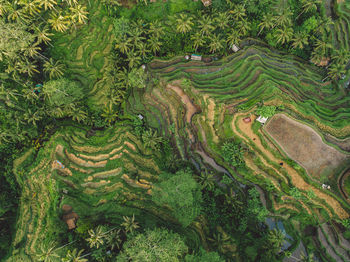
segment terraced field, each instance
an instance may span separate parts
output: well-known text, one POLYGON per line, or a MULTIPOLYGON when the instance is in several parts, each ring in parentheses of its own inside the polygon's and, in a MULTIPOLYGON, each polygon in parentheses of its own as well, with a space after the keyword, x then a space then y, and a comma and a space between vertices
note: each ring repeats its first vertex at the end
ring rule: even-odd
POLYGON ((111 18, 107 16, 105 8, 100 1, 90 1, 88 5, 89 16, 89 20, 88 24, 80 26, 77 29, 65 34, 59 34, 55 37, 54 48, 52 51, 52 55, 63 61, 68 66, 66 71, 71 73, 69 77, 80 82, 88 94, 87 97, 90 101, 89 104, 99 105, 105 101, 104 97, 110 85, 106 76, 109 67, 113 66, 112 63, 111 53, 113 46, 114 36, 112 32, 113 26, 111 18))
MULTIPOLYGON (((349 204, 339 191, 337 181, 341 170, 334 171, 334 178, 327 182, 332 185, 331 190, 322 189, 320 180, 308 175, 304 168, 286 157, 285 153, 255 121, 254 111, 260 104, 277 106, 278 110, 310 126, 322 135, 324 142, 338 150, 339 154, 348 155, 346 143, 350 133, 350 99, 344 93, 334 90, 329 82, 322 83, 322 78, 317 68, 303 64, 291 56, 274 53, 260 47, 250 46, 239 52, 222 60, 209 63, 187 61, 179 57, 170 61, 154 61, 148 65, 148 73, 159 77, 159 86, 148 86, 145 91, 135 90, 128 103, 128 111, 143 114, 150 125, 160 130, 165 135, 171 135, 183 158, 199 164, 209 166, 221 172, 230 172, 234 178, 245 183, 252 182, 263 188, 268 197, 267 205, 273 214, 309 214, 310 218, 321 223, 330 219, 344 219, 349 217, 349 204), (220 148, 223 142, 232 139, 242 141, 249 150, 245 155, 246 170, 234 168, 223 161, 220 148), (266 188, 266 181, 271 181, 274 187, 273 193, 266 188), (301 195, 297 198, 293 196, 291 188, 297 189, 301 195), (249 115, 253 123, 244 123, 243 119, 249 115), (176 127, 171 131, 168 126, 176 127)), ((324 254, 325 259, 333 260, 332 255, 324 254)), ((339 261, 346 261, 347 257, 342 256, 339 261)), ((333 236, 340 239, 339 231, 333 236)), ((333 243, 333 248, 337 248, 338 243, 333 243)))
MULTIPOLYGON (((44 148, 40 150, 36 157, 32 151, 27 152, 24 156, 16 161, 14 170, 23 187, 19 220, 17 224, 19 229, 16 234, 13 245, 16 248, 11 259, 28 259, 34 259, 40 248, 58 235, 66 232, 67 225, 61 220, 61 208, 64 204, 71 206, 80 218, 88 217, 93 220, 103 219, 117 224, 122 222, 122 217, 135 215, 138 222, 147 224, 151 221, 156 221, 161 225, 172 225, 176 229, 183 230, 173 217, 169 214, 169 210, 157 207, 151 200, 152 187, 161 171, 157 163, 159 157, 143 147, 142 142, 133 133, 133 129, 126 121, 103 132, 98 132, 95 137, 88 138, 84 137, 86 132, 76 128, 67 128, 63 131, 55 134, 44 148)), ((195 223, 183 233, 188 235, 195 241, 201 241, 200 237, 203 232, 199 223, 195 223)))

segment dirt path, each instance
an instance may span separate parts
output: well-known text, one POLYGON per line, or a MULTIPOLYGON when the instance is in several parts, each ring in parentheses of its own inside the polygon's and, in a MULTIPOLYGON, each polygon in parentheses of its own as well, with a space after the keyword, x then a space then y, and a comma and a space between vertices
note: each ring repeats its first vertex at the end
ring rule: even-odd
MULTIPOLYGON (((344 219, 349 217, 349 215, 342 207, 339 202, 332 197, 326 194, 317 188, 311 185, 307 184, 304 180, 292 167, 285 163, 284 163, 283 167, 287 172, 291 178, 292 182, 298 189, 307 191, 312 189, 318 198, 325 200, 329 206, 331 206, 339 218, 344 219)), ((254 141, 255 145, 272 161, 278 163, 283 162, 283 160, 277 158, 263 146, 259 138, 253 132, 251 127, 256 117, 252 117, 252 122, 247 124, 242 121, 238 121, 238 128, 252 141, 254 141)), ((232 120, 231 127, 236 134, 246 141, 247 141, 247 138, 239 133, 235 126, 235 122, 238 118, 247 115, 245 114, 236 114, 232 120)), ((324 207, 332 218, 333 214, 325 207, 324 207)))
MULTIPOLYGON (((215 108, 216 105, 213 99, 209 98, 209 96, 207 95, 203 95, 203 99, 207 102, 208 106, 207 107, 207 117, 208 125, 210 129, 212 134, 212 138, 214 143, 218 143, 219 141, 219 139, 214 129, 215 108)), ((203 115, 203 119, 205 120, 205 118, 203 115)))

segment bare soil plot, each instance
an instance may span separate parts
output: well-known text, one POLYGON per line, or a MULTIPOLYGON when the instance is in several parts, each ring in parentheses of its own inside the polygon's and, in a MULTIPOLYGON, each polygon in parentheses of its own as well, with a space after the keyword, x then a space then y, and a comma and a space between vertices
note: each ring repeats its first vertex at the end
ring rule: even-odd
POLYGON ((292 119, 283 114, 277 114, 266 124, 265 129, 269 135, 273 138, 288 156, 300 164, 307 170, 309 174, 316 178, 320 178, 323 174, 331 176, 338 172, 339 172, 339 167, 344 167, 345 162, 349 159, 349 157, 323 142, 321 136, 309 126, 292 119))
POLYGON ((339 166, 344 168, 345 162, 350 159, 347 155, 340 152, 334 148, 324 143, 320 135, 310 127, 290 118, 283 114, 277 114, 266 124, 265 129, 270 136, 274 139, 288 156, 299 163, 307 170, 309 174, 316 178, 319 178, 323 175, 327 175, 330 177, 338 172, 339 172, 339 166))

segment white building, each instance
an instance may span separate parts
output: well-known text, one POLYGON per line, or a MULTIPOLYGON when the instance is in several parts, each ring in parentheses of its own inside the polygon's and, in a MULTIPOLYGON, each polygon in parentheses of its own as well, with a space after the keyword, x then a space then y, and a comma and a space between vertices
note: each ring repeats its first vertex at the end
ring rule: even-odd
POLYGON ((231 49, 235 52, 239 51, 241 49, 239 47, 234 44, 231 46, 231 49))
POLYGON ((259 116, 256 120, 262 124, 265 124, 268 119, 268 117, 265 117, 259 116))

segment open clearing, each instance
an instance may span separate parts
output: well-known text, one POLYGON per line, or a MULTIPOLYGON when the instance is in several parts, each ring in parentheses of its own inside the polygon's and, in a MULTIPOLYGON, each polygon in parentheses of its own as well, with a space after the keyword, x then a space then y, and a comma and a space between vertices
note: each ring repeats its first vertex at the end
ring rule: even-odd
POLYGON ((349 156, 324 143, 320 135, 310 127, 290 118, 283 114, 277 114, 268 122, 264 128, 267 132, 278 144, 289 157, 303 166, 309 174, 316 178, 320 178, 324 174, 332 176, 339 172, 339 168, 343 167, 349 159, 349 156))

